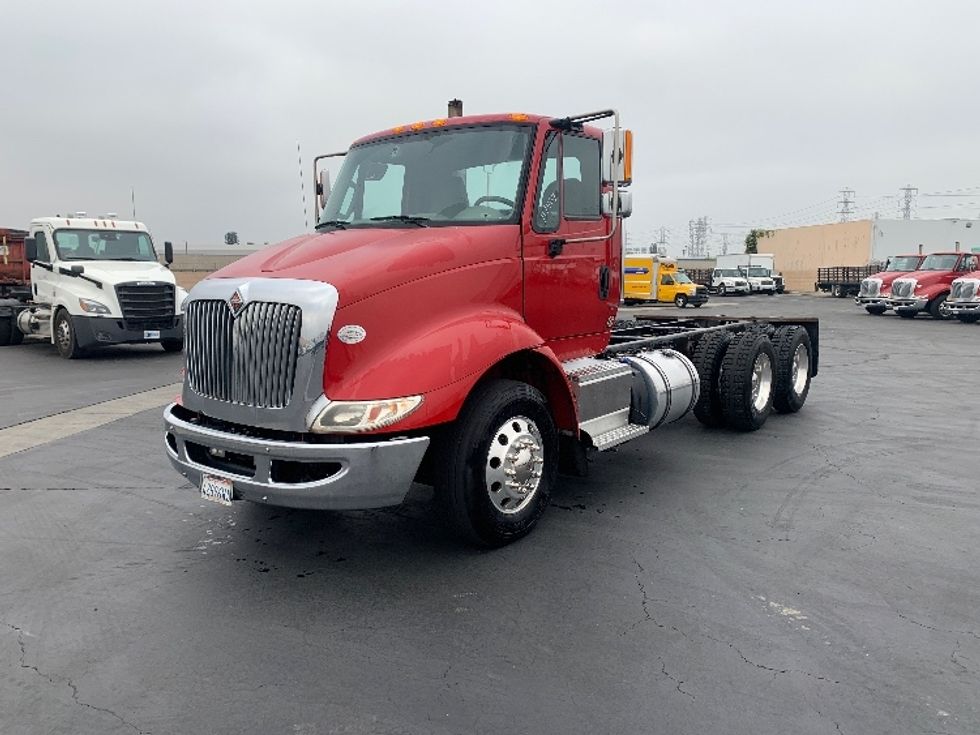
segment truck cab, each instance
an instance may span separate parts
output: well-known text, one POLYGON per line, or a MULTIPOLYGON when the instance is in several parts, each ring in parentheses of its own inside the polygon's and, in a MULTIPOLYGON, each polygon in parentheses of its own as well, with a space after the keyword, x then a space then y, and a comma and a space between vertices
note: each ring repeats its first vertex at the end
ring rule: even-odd
POLYGON ((725 296, 733 294, 736 295, 748 295, 750 291, 749 283, 744 274, 737 268, 716 268, 712 271, 711 282, 711 287, 720 295, 725 296))
POLYGON ((739 268, 743 276, 748 282, 751 293, 764 293, 771 296, 777 294, 777 283, 769 268, 759 265, 746 265, 739 268))
MULTIPOLYGON (((93 218, 80 213, 76 215, 37 218, 31 221, 23 247, 29 266, 29 289, 18 305, 7 303, 4 314, 10 335, 35 335, 49 338, 62 356, 71 359, 83 355, 91 348, 114 344, 158 342, 168 351, 180 351, 183 342, 182 307, 186 292, 177 286, 173 275, 167 266, 161 265, 150 234, 144 223, 119 220, 113 217, 93 218)), ((168 264, 172 257, 168 243, 168 264)))
POLYGON ((865 308, 867 312, 873 315, 882 315, 890 308, 891 286, 896 279, 918 270, 925 256, 920 254, 898 255, 888 259, 883 270, 862 280, 860 285, 859 292, 855 299, 855 303, 865 308))
POLYGON ((914 273, 897 278, 892 282, 891 293, 888 304, 900 317, 910 319, 922 312, 927 312, 935 319, 949 319, 951 315, 945 304, 951 290, 952 282, 965 274, 978 269, 978 256, 972 253, 958 252, 940 252, 927 255, 914 273))
POLYGON ((704 304, 708 299, 707 288, 694 284, 684 271, 678 268, 675 259, 652 255, 625 256, 624 265, 624 301, 627 305, 650 302, 673 303, 682 309, 689 304, 697 308, 704 304))

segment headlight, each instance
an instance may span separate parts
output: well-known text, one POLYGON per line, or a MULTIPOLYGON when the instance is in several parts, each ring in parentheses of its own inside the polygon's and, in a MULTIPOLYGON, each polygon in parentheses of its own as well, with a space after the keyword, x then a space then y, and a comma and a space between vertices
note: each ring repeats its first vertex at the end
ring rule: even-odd
POLYGON ((109 308, 103 304, 97 301, 83 298, 79 298, 79 305, 82 310, 83 311, 90 314, 109 314, 110 312, 109 308))
POLYGON ((176 298, 177 314, 184 314, 184 303, 188 295, 188 291, 178 286, 176 288, 176 298))
POLYGON ((424 399, 421 395, 401 398, 376 401, 350 401, 332 402, 325 407, 313 422, 311 429, 314 433, 358 433, 380 429, 393 424, 409 415, 419 407, 424 399))

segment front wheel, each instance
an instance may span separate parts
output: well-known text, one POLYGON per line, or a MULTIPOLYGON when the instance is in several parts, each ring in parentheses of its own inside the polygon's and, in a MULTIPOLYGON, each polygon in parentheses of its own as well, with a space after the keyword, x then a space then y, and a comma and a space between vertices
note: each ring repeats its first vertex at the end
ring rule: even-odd
POLYGON ((904 319, 914 319, 918 312, 914 311, 896 310, 897 315, 904 319))
POLYGON ((164 351, 170 353, 182 351, 184 344, 183 339, 163 339, 160 343, 164 351))
POLYGON ((683 294, 677 294, 674 299, 674 303, 676 307, 681 308, 687 307, 688 300, 687 296, 683 294))
POLYGON ((869 314, 878 316, 882 315, 887 311, 887 307, 879 305, 869 305, 864 308, 869 314))
POLYGON ((74 359, 84 356, 84 351, 78 344, 72 317, 65 309, 60 309, 55 319, 54 330, 54 339, 55 345, 61 357, 68 359, 74 359))
POLYGON ((927 307, 930 314, 934 319, 947 320, 954 316, 945 307, 945 303, 947 299, 947 294, 941 294, 941 295, 932 300, 927 307))
POLYGON ((558 467, 558 434, 544 397, 536 388, 521 382, 500 379, 491 381, 476 389, 462 410, 455 426, 442 437, 436 455, 435 486, 438 499, 453 530, 465 540, 480 546, 501 546, 524 536, 534 527, 548 504, 558 467))
POLYGON ((963 323, 976 323, 980 318, 980 314, 976 313, 971 313, 960 313, 956 315, 956 318, 963 323))

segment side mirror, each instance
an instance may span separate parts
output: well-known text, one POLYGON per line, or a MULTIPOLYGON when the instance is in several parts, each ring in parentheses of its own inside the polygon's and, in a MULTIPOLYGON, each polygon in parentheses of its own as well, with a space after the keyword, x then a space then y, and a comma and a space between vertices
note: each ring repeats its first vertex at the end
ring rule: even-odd
POLYGON ((84 265, 74 264, 76 265, 71 265, 69 269, 71 273, 78 275, 84 273, 84 265))
POLYGON ((37 246, 35 237, 25 237, 24 243, 26 260, 31 263, 35 262, 37 259, 37 246))
MULTIPOLYGON (((619 190, 619 201, 617 215, 623 218, 629 217, 632 212, 632 193, 628 191, 619 190)), ((602 198, 602 214, 606 216, 612 216, 613 210, 613 192, 608 191, 603 193, 602 198)))
POLYGON ((173 245, 171 241, 164 241, 164 260, 168 266, 173 263, 174 257, 173 245))

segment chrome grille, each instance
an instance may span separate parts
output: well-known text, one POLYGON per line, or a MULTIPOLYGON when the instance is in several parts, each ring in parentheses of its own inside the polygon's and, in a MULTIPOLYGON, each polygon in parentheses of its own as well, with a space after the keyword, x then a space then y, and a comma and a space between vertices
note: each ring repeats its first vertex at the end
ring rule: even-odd
POLYGON ((864 279, 861 283, 859 295, 865 297, 878 297, 882 283, 881 279, 864 279))
POLYGON ((910 281, 899 281, 901 280, 893 282, 892 295, 897 298, 907 298, 912 295, 913 285, 910 281))
POLYGON ((193 300, 186 307, 186 337, 185 341, 188 385, 194 392, 207 398, 261 408, 281 408, 289 404, 295 378, 302 314, 298 306, 278 303, 254 302, 246 304, 235 319, 226 301, 220 300, 193 300))
POLYGON ((961 290, 965 294, 966 289, 962 287, 967 285, 963 282, 955 282, 951 285, 950 298, 952 300, 958 300, 961 298, 965 298, 965 296, 961 296, 961 290))
POLYGON ((954 300, 970 301, 975 299, 979 282, 970 280, 972 281, 957 281, 952 284, 950 298, 954 300))

